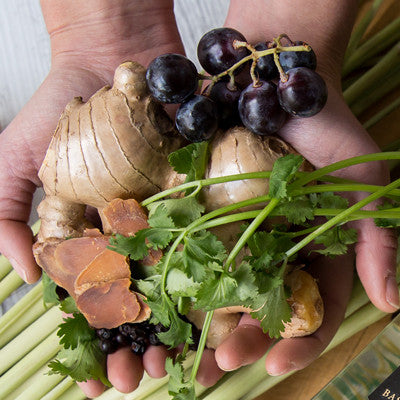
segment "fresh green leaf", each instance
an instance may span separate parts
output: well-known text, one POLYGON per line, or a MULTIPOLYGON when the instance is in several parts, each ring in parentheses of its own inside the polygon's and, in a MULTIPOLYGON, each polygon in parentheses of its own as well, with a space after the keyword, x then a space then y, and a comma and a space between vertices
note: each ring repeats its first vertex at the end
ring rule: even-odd
POLYGON ((393 212, 393 208, 397 208, 397 210, 396 210, 399 214, 399 218, 375 218, 374 220, 375 224, 379 227, 386 228, 396 228, 400 227, 400 209, 398 209, 399 205, 397 204, 393 204, 386 201, 384 204, 377 207, 380 210, 384 210, 391 209, 393 212))
POLYGON ((324 192, 322 193, 314 193, 310 194, 310 200, 316 208, 317 207, 331 209, 344 209, 348 207, 348 200, 342 196, 336 195, 331 192, 324 192))
POLYGON ((287 218, 288 222, 298 225, 304 224, 308 220, 314 220, 314 214, 313 205, 309 198, 305 196, 300 196, 289 200, 289 201, 282 202, 276 207, 274 211, 284 215, 287 218))
POLYGON ((260 320, 261 326, 264 332, 269 334, 269 336, 277 338, 280 337, 280 332, 284 331, 284 326, 283 322, 288 322, 291 318, 291 308, 287 301, 289 295, 285 289, 284 285, 280 284, 279 286, 263 294, 259 294, 254 300, 251 305, 251 308, 256 311, 251 312, 251 316, 260 320))
POLYGON ((270 176, 269 185, 269 196, 280 199, 287 197, 287 186, 298 170, 304 160, 302 156, 294 154, 289 154, 279 158, 275 162, 270 176))
POLYGON ((236 295, 240 300, 240 305, 244 305, 248 303, 249 299, 254 298, 258 293, 258 288, 255 283, 256 279, 251 267, 247 262, 243 262, 239 267, 231 273, 232 278, 234 278, 236 282, 236 295))
POLYGON ((60 303, 59 297, 56 291, 57 287, 57 284, 48 276, 44 270, 42 272, 43 298, 43 302, 47 305, 56 305, 60 303))
POLYGON ((148 247, 146 241, 146 231, 145 229, 136 233, 135 236, 126 237, 122 235, 118 234, 110 238, 110 246, 107 247, 114 251, 115 251, 125 256, 129 256, 132 260, 140 260, 144 258, 148 255, 148 247))
MULTIPOLYGON (((152 218, 153 214, 161 212, 159 208, 161 204, 165 210, 166 215, 173 221, 173 225, 178 228, 186 227, 188 225, 199 218, 204 211, 204 206, 197 201, 195 197, 182 197, 184 198, 167 199, 155 202, 148 205, 149 213, 149 217, 152 218)), ((166 225, 165 215, 163 220, 166 225)))
POLYGON ((167 208, 163 202, 156 204, 156 206, 151 208, 148 219, 149 226, 155 228, 168 228, 172 229, 176 228, 176 226, 173 221, 173 220, 169 214, 167 208))
POLYGON ((78 346, 73 349, 69 348, 61 350, 57 355, 57 359, 50 362, 48 366, 50 367, 49 375, 56 374, 60 374, 65 376, 69 376, 74 380, 80 382, 92 379, 99 380, 107 386, 111 386, 105 374, 105 355, 101 351, 98 345, 97 341, 81 341, 80 339, 78 346))
POLYGON ((170 242, 173 238, 173 234, 170 230, 163 228, 151 228, 143 230, 145 231, 144 233, 148 242, 148 245, 152 247, 154 250, 161 249, 165 248, 170 242))
POLYGON ((80 313, 74 313, 73 317, 69 317, 65 318, 63 323, 59 327, 57 334, 60 338, 60 343, 67 349, 69 348, 74 349, 78 346, 80 341, 91 341, 96 339, 95 333, 93 329, 89 327, 88 323, 84 316, 80 313))
POLYGON ((167 278, 167 283, 166 287, 169 294, 173 296, 177 296, 190 297, 196 296, 197 292, 201 286, 200 283, 194 281, 192 277, 189 278, 182 270, 176 268, 172 268, 168 273, 167 278))
POLYGON ((193 277, 195 281, 200 281, 204 279, 207 272, 206 267, 209 263, 214 263, 221 264, 226 257, 226 250, 221 241, 219 241, 217 237, 208 231, 200 231, 193 235, 185 237, 184 246, 182 253, 182 261, 187 272, 193 277))
POLYGON ((209 157, 208 146, 208 142, 204 141, 202 142, 189 144, 188 146, 179 149, 169 155, 168 160, 170 164, 176 172, 187 175, 185 182, 189 182, 203 178, 209 157))
POLYGON ((313 251, 321 254, 333 257, 337 255, 341 255, 347 252, 348 245, 352 244, 357 242, 357 231, 354 229, 345 229, 341 226, 337 226, 321 234, 313 240, 315 243, 324 245, 326 247, 324 249, 314 250, 313 251))
POLYGON ((78 313, 79 311, 76 305, 76 303, 74 299, 70 296, 69 296, 60 303, 60 309, 65 313, 69 314, 78 313))
POLYGON ((184 369, 182 363, 178 362, 174 362, 169 356, 165 363, 165 369, 169 376, 168 393, 173 396, 173 400, 196 400, 195 392, 193 384, 189 382, 185 382, 184 369))

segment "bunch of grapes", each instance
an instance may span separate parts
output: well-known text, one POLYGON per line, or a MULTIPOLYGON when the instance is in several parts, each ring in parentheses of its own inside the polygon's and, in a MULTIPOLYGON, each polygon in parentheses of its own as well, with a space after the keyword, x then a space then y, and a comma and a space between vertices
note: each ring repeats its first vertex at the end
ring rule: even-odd
POLYGON ((151 95, 160 102, 180 104, 175 119, 177 130, 187 139, 192 142, 209 140, 219 127, 227 128, 241 123, 254 133, 260 135, 270 135, 276 133, 284 124, 288 115, 303 117, 311 117, 322 109, 327 99, 327 88, 321 76, 316 71, 316 56, 310 46, 303 42, 294 42, 284 34, 268 42, 261 42, 252 47, 241 33, 231 28, 218 28, 208 32, 199 41, 197 51, 199 62, 208 75, 200 75, 192 61, 180 54, 164 54, 154 59, 147 68, 146 79, 151 95), (245 88, 238 84, 237 77, 247 65, 251 82, 245 88), (197 94, 201 81, 209 78, 211 82, 201 93, 197 94))

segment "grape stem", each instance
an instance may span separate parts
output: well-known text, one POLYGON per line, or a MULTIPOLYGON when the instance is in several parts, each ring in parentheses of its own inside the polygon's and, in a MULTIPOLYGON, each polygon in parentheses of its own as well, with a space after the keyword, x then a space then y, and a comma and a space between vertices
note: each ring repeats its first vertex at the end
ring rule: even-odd
POLYGON ((294 45, 293 41, 289 38, 287 34, 282 34, 273 39, 273 47, 265 50, 256 50, 249 42, 234 40, 232 46, 236 49, 243 47, 247 48, 250 52, 250 54, 243 58, 226 70, 216 75, 209 76, 199 75, 201 79, 211 80, 211 83, 203 94, 207 96, 211 91, 213 85, 225 76, 229 75, 230 79, 229 84, 231 88, 234 87, 234 71, 238 69, 242 65, 251 60, 250 74, 253 82, 253 86, 255 87, 259 86, 259 79, 255 72, 255 68, 259 59, 265 56, 272 54, 282 82, 286 82, 288 78, 279 61, 279 53, 291 51, 311 51, 311 47, 307 44, 299 45, 294 45), (290 46, 284 46, 280 43, 282 39, 288 39, 290 46))

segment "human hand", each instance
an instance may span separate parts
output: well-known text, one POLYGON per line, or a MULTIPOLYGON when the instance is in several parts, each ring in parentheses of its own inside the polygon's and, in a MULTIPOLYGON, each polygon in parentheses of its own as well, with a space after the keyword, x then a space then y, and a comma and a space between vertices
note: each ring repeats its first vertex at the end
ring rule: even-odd
MULTIPOLYGON (((291 118, 278 134, 289 143, 317 168, 351 157, 380 151, 377 146, 355 118, 345 103, 341 94, 340 78, 341 62, 352 26, 357 6, 356 2, 341 1, 332 3, 327 7, 326 2, 314 2, 311 10, 308 2, 274 1, 266 2, 259 0, 252 1, 232 0, 225 25, 239 30, 251 44, 267 40, 286 32, 293 40, 301 40, 309 43, 317 54, 317 70, 324 78, 328 87, 328 102, 320 113, 311 118, 291 118)), ((311 336, 280 340, 269 352, 266 359, 266 369, 272 375, 279 375, 307 366, 318 356, 329 343, 342 321, 352 285, 353 263, 355 259, 358 274, 370 299, 377 307, 386 312, 392 312, 399 308, 399 297, 395 276, 397 243, 394 234, 389 230, 376 227, 372 220, 361 220, 351 225, 358 230, 358 241, 354 254, 329 259, 320 256, 310 261, 310 270, 318 281, 325 308, 325 316, 322 326, 311 336)), ((261 331, 256 322, 244 315, 237 329, 216 351, 216 361, 222 369, 231 370, 253 362, 264 354, 271 342, 261 331), (246 346, 249 342, 254 343, 251 350, 246 346)), ((362 182, 381 185, 389 182, 389 175, 385 164, 376 162, 351 167, 337 172, 338 176, 362 182)), ((351 202, 359 201, 366 194, 358 193, 348 197, 351 202)))

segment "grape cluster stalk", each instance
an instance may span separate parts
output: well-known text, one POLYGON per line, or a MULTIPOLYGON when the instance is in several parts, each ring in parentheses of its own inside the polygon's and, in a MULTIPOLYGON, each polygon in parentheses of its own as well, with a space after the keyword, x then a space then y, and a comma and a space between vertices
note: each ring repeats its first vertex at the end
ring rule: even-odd
POLYGON ((242 34, 233 28, 217 28, 208 32, 200 39, 197 49, 198 60, 207 74, 199 74, 193 62, 184 56, 177 54, 166 54, 156 57, 147 68, 146 79, 151 95, 160 102, 180 104, 175 119, 177 131, 190 142, 199 142, 211 139, 219 128, 225 129, 237 125, 243 125, 257 135, 272 135, 278 132, 290 116, 299 117, 312 117, 322 110, 327 100, 327 87, 322 77, 316 72, 317 62, 316 54, 307 43, 300 41, 292 41, 287 34, 282 34, 270 41, 260 42, 254 45, 250 44, 242 34), (243 86, 237 78, 247 71, 250 82, 243 86), (200 94, 196 93, 202 80, 210 80, 210 83, 200 94))

